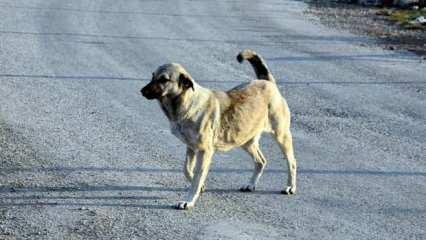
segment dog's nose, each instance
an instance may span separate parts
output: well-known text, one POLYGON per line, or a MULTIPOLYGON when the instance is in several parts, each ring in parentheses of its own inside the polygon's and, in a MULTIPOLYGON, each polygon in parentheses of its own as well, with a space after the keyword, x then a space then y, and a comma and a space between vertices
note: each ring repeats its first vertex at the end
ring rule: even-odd
POLYGON ((145 88, 142 88, 140 91, 143 96, 146 96, 146 92, 145 88))

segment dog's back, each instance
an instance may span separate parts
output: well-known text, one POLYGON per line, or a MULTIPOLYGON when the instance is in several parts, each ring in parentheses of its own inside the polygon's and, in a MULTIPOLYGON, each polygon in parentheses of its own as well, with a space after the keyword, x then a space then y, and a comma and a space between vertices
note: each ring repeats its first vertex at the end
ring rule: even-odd
POLYGON ((256 75, 259 80, 254 80, 250 82, 242 84, 226 92, 214 92, 220 104, 221 111, 220 126, 217 133, 218 139, 217 146, 229 148, 242 145, 262 132, 267 131, 271 131, 270 120, 271 112, 275 113, 280 112, 280 115, 287 115, 287 106, 276 85, 275 80, 261 57, 251 50, 243 50, 237 57, 238 61, 248 60, 254 68, 256 75))

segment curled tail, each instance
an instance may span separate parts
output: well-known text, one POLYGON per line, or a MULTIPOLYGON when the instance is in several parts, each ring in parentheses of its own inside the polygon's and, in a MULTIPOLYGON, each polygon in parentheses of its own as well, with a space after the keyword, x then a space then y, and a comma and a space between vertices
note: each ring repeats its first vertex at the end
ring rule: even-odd
POLYGON ((267 80, 272 82, 276 82, 273 76, 270 72, 267 66, 262 57, 252 50, 248 49, 245 49, 238 54, 237 57, 238 62, 242 63, 244 59, 245 60, 249 61, 252 66, 253 67, 255 72, 258 79, 262 79, 267 80))

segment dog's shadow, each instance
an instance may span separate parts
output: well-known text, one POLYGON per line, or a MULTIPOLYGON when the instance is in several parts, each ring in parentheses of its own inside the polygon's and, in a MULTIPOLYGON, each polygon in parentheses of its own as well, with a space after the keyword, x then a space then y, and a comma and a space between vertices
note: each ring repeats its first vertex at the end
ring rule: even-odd
MULTIPOLYGON (((148 186, 107 185, 95 186, 83 184, 75 186, 61 186, 57 187, 47 186, 0 186, 0 207, 19 206, 54 206, 77 207, 129 207, 145 209, 170 209, 174 207, 170 202, 162 193, 173 192, 179 194, 186 194, 187 188, 148 186), (157 193, 159 195, 144 195, 143 193, 153 194, 157 193), (164 201, 169 204, 160 204, 164 201)), ((181 173, 180 169, 160 169, 138 168, 88 168, 6 168, 0 169, 0 174, 31 172, 73 172, 98 171, 102 173, 106 171, 121 172, 152 172, 181 173)), ((367 177, 369 176, 396 177, 426 176, 425 172, 384 171, 362 170, 330 170, 308 169, 300 169, 299 174, 304 175, 346 175, 367 177)), ((257 190, 254 192, 244 193, 239 191, 239 189, 221 189, 207 186, 206 191, 202 194, 258 194, 269 195, 280 194, 280 191, 266 190, 257 190)), ((211 169, 215 174, 233 173, 251 173, 251 169, 211 169)), ((272 169, 270 170, 265 170, 265 174, 281 174, 285 171, 272 169)))
MULTIPOLYGON (((150 193, 157 192, 178 192, 185 193, 187 188, 154 187, 142 186, 89 186, 86 185, 82 186, 46 187, 47 186, 28 187, 0 186, 0 192, 1 198, 0 203, 0 207, 19 206, 53 206, 76 207, 119 207, 149 209, 171 209, 175 206, 164 204, 157 204, 158 201, 165 200, 165 197, 139 195, 138 192, 146 192, 150 193), (99 194, 103 192, 118 192, 117 194, 111 195, 99 194), (156 204, 145 204, 144 201, 154 201, 156 204), (129 193, 123 194, 130 191, 132 195, 129 193)), ((236 189, 224 189, 212 188, 207 190, 202 194, 279 194, 279 191, 257 191, 249 193, 243 193, 236 189)))

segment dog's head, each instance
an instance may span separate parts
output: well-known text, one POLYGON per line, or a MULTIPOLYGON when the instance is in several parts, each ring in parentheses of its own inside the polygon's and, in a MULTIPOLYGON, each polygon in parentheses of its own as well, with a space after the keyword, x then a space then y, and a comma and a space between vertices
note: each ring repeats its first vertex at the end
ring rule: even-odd
POLYGON ((173 63, 167 64, 158 67, 156 71, 152 73, 152 80, 146 86, 141 89, 141 92, 143 96, 150 100, 155 99, 160 99, 164 97, 175 97, 180 95, 184 92, 188 90, 194 90, 194 81, 192 78, 181 65, 173 63))

